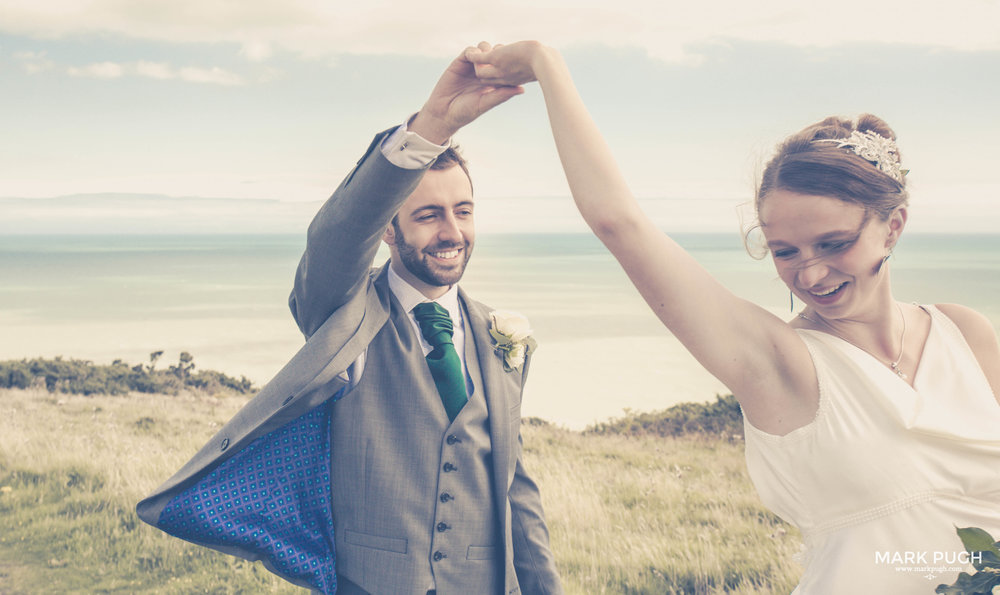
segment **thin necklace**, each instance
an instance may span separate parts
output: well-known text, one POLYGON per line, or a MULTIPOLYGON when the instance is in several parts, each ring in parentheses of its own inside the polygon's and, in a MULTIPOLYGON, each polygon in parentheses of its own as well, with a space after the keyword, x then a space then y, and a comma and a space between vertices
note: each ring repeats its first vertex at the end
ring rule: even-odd
MULTIPOLYGON (((908 377, 901 369, 900 364, 904 354, 906 326, 906 320, 900 305, 897 303, 897 307, 902 319, 902 330, 901 334, 899 354, 895 361, 887 362, 892 371, 899 377, 905 381, 908 377)), ((818 321, 800 312, 797 316, 814 324, 822 324, 831 330, 834 335, 878 359, 869 351, 859 346, 842 335, 824 319, 820 318, 818 321)))

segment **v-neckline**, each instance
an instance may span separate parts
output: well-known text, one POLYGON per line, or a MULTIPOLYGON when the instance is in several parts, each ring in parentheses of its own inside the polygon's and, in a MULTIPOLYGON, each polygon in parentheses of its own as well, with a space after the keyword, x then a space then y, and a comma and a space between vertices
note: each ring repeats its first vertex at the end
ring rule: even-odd
POLYGON ((897 380, 905 385, 915 393, 919 393, 917 383, 923 368, 924 357, 929 339, 935 328, 935 317, 929 308, 919 304, 914 304, 929 316, 927 334, 923 339, 915 368, 909 378, 912 379, 912 383, 907 379, 902 377, 877 357, 846 339, 836 334, 818 329, 798 329, 806 331, 825 335, 833 338, 875 362, 878 366, 897 380))

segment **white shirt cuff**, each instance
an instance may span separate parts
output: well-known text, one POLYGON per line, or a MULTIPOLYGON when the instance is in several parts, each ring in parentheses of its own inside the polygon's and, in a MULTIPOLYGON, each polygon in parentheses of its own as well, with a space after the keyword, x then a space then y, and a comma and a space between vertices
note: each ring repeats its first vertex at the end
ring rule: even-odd
POLYGON ((430 164, 442 153, 447 149, 450 143, 445 145, 437 145, 412 132, 407 129, 407 122, 404 123, 384 139, 380 147, 383 154, 390 162, 398 167, 406 169, 421 169, 426 167, 430 164))

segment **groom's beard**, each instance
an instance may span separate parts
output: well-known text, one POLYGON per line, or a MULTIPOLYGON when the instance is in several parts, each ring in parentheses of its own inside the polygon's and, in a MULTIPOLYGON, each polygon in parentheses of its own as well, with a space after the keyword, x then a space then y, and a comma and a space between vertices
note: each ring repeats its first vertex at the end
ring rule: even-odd
POLYGON ((420 250, 406 241, 399 227, 395 226, 394 230, 397 249, 401 262, 408 271, 421 281, 431 286, 440 287, 451 286, 460 280, 471 255, 472 247, 471 242, 444 242, 420 250), (440 266, 429 253, 446 251, 452 249, 462 249, 455 266, 448 267, 440 266))

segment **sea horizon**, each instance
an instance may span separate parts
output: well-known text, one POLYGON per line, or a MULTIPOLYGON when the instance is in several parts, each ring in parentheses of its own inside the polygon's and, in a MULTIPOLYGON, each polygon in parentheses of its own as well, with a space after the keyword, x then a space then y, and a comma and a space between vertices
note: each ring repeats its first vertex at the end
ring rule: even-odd
MULTIPOLYGON (((306 234, 212 234, 33 234, 0 236, 0 330, 0 360, 59 356, 109 363, 118 358, 133 364, 147 362, 150 352, 164 350, 161 366, 175 361, 181 351, 191 352, 198 367, 250 378, 259 387, 272 377, 304 342, 287 309, 287 298, 306 234)), ((576 429, 633 411, 652 411, 685 401, 709 401, 729 391, 700 367, 656 319, 611 256, 593 235, 580 233, 480 233, 462 285, 472 297, 495 308, 520 311, 531 320, 539 346, 533 360, 525 393, 524 412, 576 429)), ((891 265, 897 299, 924 303, 959 302, 979 310, 1000 328, 1000 234, 910 233, 903 236, 891 265)), ((670 234, 729 289, 787 320, 790 315, 788 290, 779 280, 769 259, 755 261, 747 254, 737 233, 674 233, 670 234)), ((389 255, 383 248, 374 262, 380 265, 389 255)))

